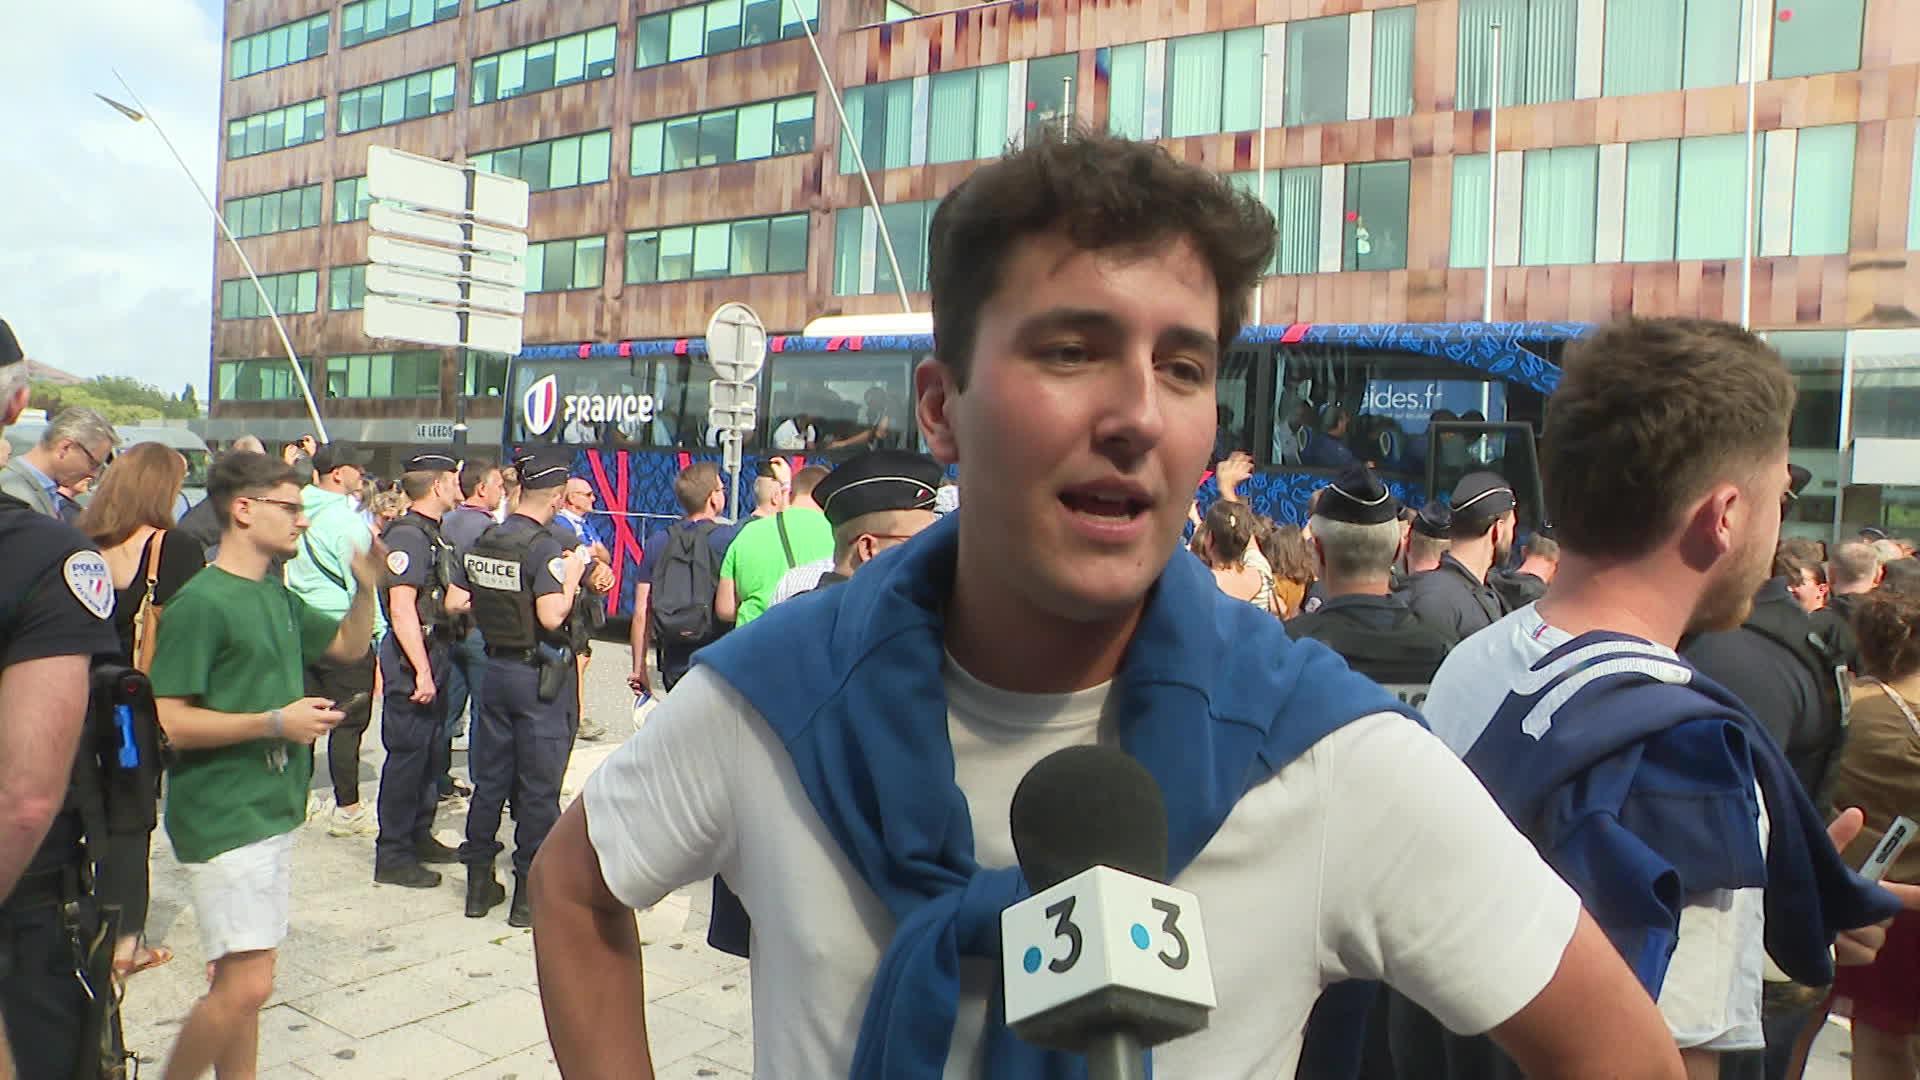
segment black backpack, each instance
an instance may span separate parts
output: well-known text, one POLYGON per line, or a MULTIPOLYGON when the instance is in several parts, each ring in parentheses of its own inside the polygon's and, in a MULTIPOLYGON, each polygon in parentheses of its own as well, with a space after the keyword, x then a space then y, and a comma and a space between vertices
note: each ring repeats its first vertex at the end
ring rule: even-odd
POLYGON ((716 524, 710 520, 690 525, 680 523, 669 527, 665 546, 652 570, 650 604, 652 621, 659 641, 687 647, 704 644, 718 638, 721 626, 714 609, 721 562, 707 541, 716 524))

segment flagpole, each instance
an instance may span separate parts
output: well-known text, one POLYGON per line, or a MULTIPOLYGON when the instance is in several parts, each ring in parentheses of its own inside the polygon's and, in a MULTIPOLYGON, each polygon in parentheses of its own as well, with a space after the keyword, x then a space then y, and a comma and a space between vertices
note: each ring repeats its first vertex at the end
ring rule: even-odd
POLYGON ((1746 180, 1744 192, 1743 245, 1741 276, 1740 323, 1743 329, 1751 329, 1752 288, 1757 224, 1755 220, 1757 151, 1757 116, 1758 48, 1764 10, 1761 0, 1748 0, 1754 11, 1748 25, 1746 99, 1746 180))
POLYGON ((146 121, 150 123, 214 217, 220 232, 228 241, 257 292, 284 349, 320 442, 327 443, 330 439, 316 405, 306 374, 274 305, 259 279, 252 264, 208 193, 198 180, 160 124, 117 70, 112 73, 133 100, 136 107, 129 108, 95 91, 95 96, 134 122, 146 121))
POLYGON ((1498 123, 1502 85, 1502 25, 1494 22, 1491 27, 1492 49, 1491 79, 1492 85, 1489 115, 1488 168, 1489 203, 1488 210, 1486 263, 1484 279, 1483 310, 1483 322, 1493 322, 1496 261, 1498 197, 1499 187, 1497 165, 1498 143, 1498 123))

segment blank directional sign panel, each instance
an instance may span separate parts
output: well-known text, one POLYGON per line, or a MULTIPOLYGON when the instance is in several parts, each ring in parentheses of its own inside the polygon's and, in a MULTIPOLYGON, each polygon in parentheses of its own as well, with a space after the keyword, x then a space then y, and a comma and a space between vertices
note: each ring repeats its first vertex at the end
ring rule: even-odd
POLYGON ((370 293, 365 299, 364 330, 369 337, 394 339, 439 346, 466 346, 483 351, 513 354, 520 352, 522 320, 518 316, 476 311, 466 313, 467 335, 463 342, 461 334, 461 312, 455 308, 370 293))
MULTIPOLYGON (((368 260, 374 264, 453 277, 459 276, 463 273, 461 253, 450 249, 391 237, 375 233, 368 237, 368 260)), ((518 261, 475 256, 468 259, 466 273, 476 280, 506 286, 523 287, 524 273, 518 261)))
POLYGON ((470 280, 466 283, 467 296, 461 297, 461 280, 436 274, 428 274, 375 263, 367 268, 366 287, 369 292, 402 297, 413 297, 455 305, 464 303, 470 307, 519 316, 524 313, 524 292, 518 288, 470 280))
POLYGON ((463 226, 462 222, 439 214, 425 213, 377 201, 369 208, 369 222, 373 232, 415 239, 453 247, 467 247, 505 257, 519 258, 526 254, 527 243, 524 232, 482 225, 463 226))
MULTIPOLYGON (((456 215, 466 215, 469 210, 467 199, 468 167, 376 145, 369 148, 367 182, 371 197, 456 215)), ((527 224, 529 188, 525 181, 484 172, 475 172, 472 216, 477 220, 524 230, 527 224)))

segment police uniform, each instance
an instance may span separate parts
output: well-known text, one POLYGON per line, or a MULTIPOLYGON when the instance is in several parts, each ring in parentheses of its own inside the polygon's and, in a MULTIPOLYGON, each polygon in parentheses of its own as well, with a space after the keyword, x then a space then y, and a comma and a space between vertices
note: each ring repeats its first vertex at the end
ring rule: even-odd
MULTIPOLYGON (((1398 595, 1351 593, 1328 597, 1316 608, 1283 623, 1291 638, 1317 640, 1342 656, 1353 669, 1376 681, 1417 710, 1424 701, 1429 684, 1453 644, 1450 636, 1422 622, 1398 595)), ((1349 981, 1330 987, 1316 1004, 1305 1029, 1296 1080, 1321 1080, 1334 1077, 1391 1080, 1393 1071, 1381 998, 1374 983, 1349 981)), ((1314 516, 1355 525, 1374 526, 1398 521, 1400 506, 1370 469, 1355 464, 1318 495, 1314 516)), ((1388 579, 1390 567, 1378 567, 1380 576, 1388 579)))
MULTIPOLYGON (((78 977, 75 938, 94 940, 105 916, 91 897, 91 864, 99 862, 104 829, 86 824, 90 815, 77 798, 75 785, 13 891, 0 902, 0 1011, 21 1077, 67 1078, 101 1076, 100 1062, 112 1056, 111 1017, 89 1011, 89 994, 110 1001, 111 934, 106 938, 104 963, 91 963, 87 985, 78 977)), ((14 498, 0 494, 0 598, 0 669, 39 659, 71 655, 116 656, 121 648, 111 622, 114 588, 104 560, 80 532, 14 498)), ((24 359, 5 322, 0 320, 0 366, 24 359)), ((100 765, 84 740, 74 777, 100 765)))
MULTIPOLYGON (((387 586, 379 596, 389 629, 379 645, 378 661, 383 683, 382 742, 387 754, 380 778, 377 809, 379 827, 375 853, 375 882, 422 888, 438 886, 441 876, 421 864, 455 862, 455 852, 433 838, 431 829, 438 800, 438 780, 447 770, 447 742, 442 738, 447 712, 447 689, 451 680, 452 620, 445 603, 453 582, 453 547, 441 534, 439 521, 411 509, 389 525, 381 537, 387 549, 387 586), (410 586, 436 695, 425 705, 411 701, 417 677, 394 629, 391 590, 397 586, 410 586)), ((446 451, 426 450, 414 454, 403 463, 404 472, 457 472, 458 462, 446 451)))
MULTIPOLYGON (((1495 587, 1479 579, 1448 551, 1435 570, 1414 577, 1405 594, 1412 611, 1430 626, 1459 640, 1498 621, 1511 610, 1495 587)), ((1476 472, 1463 477, 1453 492, 1451 510, 1452 534, 1462 536, 1464 527, 1477 536, 1485 532, 1477 527, 1512 510, 1517 502, 1511 489, 1494 473, 1476 472)))
MULTIPOLYGON (((496 839, 504 802, 512 796, 516 836, 513 857, 515 888, 508 921, 513 926, 531 925, 525 881, 537 848, 558 818, 560 789, 577 724, 576 671, 568 626, 549 631, 538 622, 536 599, 562 591, 567 553, 547 526, 518 512, 482 534, 463 558, 464 576, 471 591, 474 617, 487 644, 486 693, 469 736, 474 790, 469 805, 465 838, 458 855, 468 869, 466 916, 481 918, 506 895, 494 875, 494 860, 504 846, 496 839)), ((516 462, 524 491, 558 488, 567 482, 571 453, 562 448, 542 448, 516 462)))

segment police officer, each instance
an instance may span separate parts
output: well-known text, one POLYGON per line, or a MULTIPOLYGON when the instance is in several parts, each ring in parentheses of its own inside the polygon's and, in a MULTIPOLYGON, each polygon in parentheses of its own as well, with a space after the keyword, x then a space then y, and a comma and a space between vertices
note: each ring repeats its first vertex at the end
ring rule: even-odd
POLYGON ((1411 518, 1406 551, 1400 563, 1401 567, 1397 591, 1406 589, 1415 578, 1438 568, 1442 557, 1450 548, 1451 510, 1443 500, 1434 499, 1429 501, 1411 518))
MULTIPOLYGON (((97 792, 105 781, 103 763, 82 736, 88 727, 91 656, 118 654, 118 638, 110 623, 114 592, 105 561, 79 532, 12 497, 0 496, 0 621, 0 821, 0 932, 0 1075, 59 1078, 100 1076, 118 1065, 109 971, 115 931, 90 894, 91 869, 104 855, 102 819, 76 796, 88 786, 97 792), (20 1057, 8 1063, 9 1040, 20 1057)), ((29 395, 24 355, 7 323, 0 320, 0 428, 18 418, 29 395)))
POLYGON ((1497 621, 1509 612, 1504 600, 1488 582, 1489 573, 1503 562, 1511 549, 1516 527, 1516 498, 1510 486, 1497 474, 1482 471, 1466 474, 1455 487, 1450 501, 1449 550, 1441 556, 1437 569, 1415 578, 1405 591, 1410 608, 1425 622, 1457 641, 1497 621))
POLYGON ((834 469, 818 486, 813 494, 833 529, 835 542, 834 567, 821 577, 814 591, 847 581, 858 569, 882 551, 904 542, 937 520, 935 506, 942 468, 931 456, 906 450, 880 449, 856 457, 834 469))
POLYGON ((447 744, 441 737, 446 721, 446 688, 450 679, 454 616, 470 609, 467 591, 455 582, 453 546, 441 535, 440 521, 461 500, 457 460, 446 450, 424 449, 405 459, 400 485, 411 502, 409 510, 386 528, 388 584, 380 599, 390 631, 380 643, 379 662, 384 688, 382 739, 387 755, 380 779, 374 881, 418 889, 438 886, 442 876, 423 864, 456 862, 457 852, 434 838, 431 831, 438 798, 437 781, 446 771, 447 744))
MULTIPOLYGON (((1399 504, 1371 470, 1356 463, 1317 496, 1309 531, 1327 598, 1318 610, 1297 616, 1284 624, 1291 637, 1318 640, 1341 655, 1352 668, 1377 681, 1417 710, 1425 698, 1427 687, 1453 644, 1451 636, 1423 623, 1391 589, 1392 571, 1407 539, 1399 504)), ((1309 1018, 1296 1078, 1306 1080, 1340 1077, 1392 1078, 1385 1022, 1374 983, 1340 983, 1325 992, 1309 1018)))
POLYGON ((482 918, 506 896, 494 873, 494 861, 503 846, 497 839, 502 807, 510 793, 514 802, 515 840, 513 859, 515 886, 507 922, 519 928, 532 925, 526 881, 536 850, 558 817, 560 789, 577 723, 572 616, 590 556, 582 549, 567 553, 549 527, 569 475, 570 450, 542 447, 516 461, 522 493, 514 512, 475 541, 462 562, 476 620, 487 645, 486 694, 470 735, 475 791, 469 804, 466 837, 458 855, 467 868, 466 916, 482 918))

